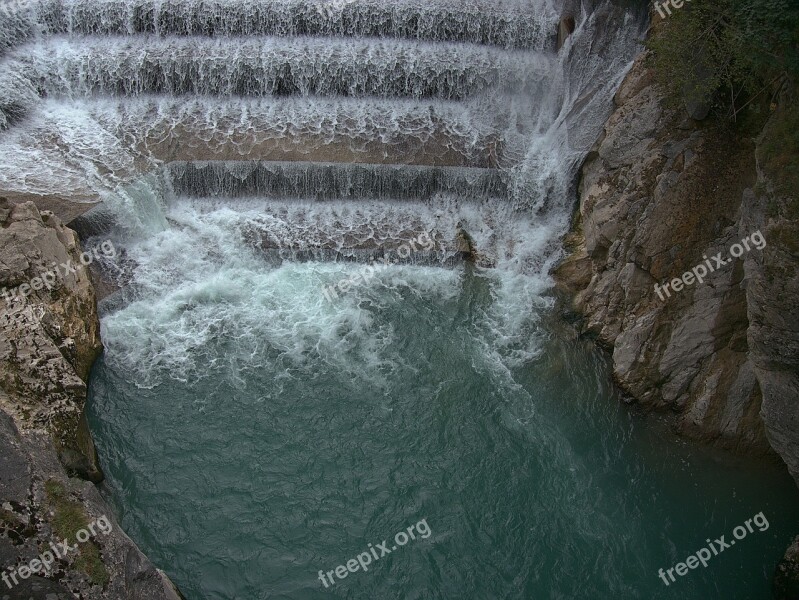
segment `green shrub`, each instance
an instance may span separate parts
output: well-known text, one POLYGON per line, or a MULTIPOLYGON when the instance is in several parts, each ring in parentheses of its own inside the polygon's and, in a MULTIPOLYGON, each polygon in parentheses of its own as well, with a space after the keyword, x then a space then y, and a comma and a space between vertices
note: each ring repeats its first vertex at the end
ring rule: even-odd
POLYGON ((653 52, 658 79, 677 97, 687 92, 702 98, 712 98, 717 106, 723 107, 734 117, 741 108, 758 97, 762 102, 766 94, 771 95, 780 82, 792 85, 799 77, 799 6, 795 0, 692 0, 679 9, 671 7, 671 12, 648 43, 653 52), (701 65, 701 76, 697 78, 697 64, 701 65))

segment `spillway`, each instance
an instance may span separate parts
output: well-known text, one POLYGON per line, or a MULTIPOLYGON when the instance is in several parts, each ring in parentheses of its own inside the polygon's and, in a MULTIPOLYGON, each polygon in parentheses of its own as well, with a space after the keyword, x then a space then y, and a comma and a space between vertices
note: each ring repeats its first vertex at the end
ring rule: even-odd
POLYGON ((218 0, 164 2, 160 0, 129 2, 121 0, 36 0, 32 2, 7 2, 3 7, 2 42, 0 48, 9 48, 41 35, 67 34, 71 36, 100 35, 133 35, 142 34, 200 36, 227 36, 248 35, 372 37, 433 41, 467 42, 511 48, 541 50, 550 48, 554 41, 553 12, 547 4, 527 4, 509 0, 464 3, 458 0, 442 0, 432 3, 415 0, 403 0, 387 3, 380 0, 336 1, 279 0, 253 3, 218 0))
MULTIPOLYGON (((145 94, 243 96, 379 96, 460 100, 492 88, 511 89, 538 95, 552 69, 552 57, 521 52, 511 52, 473 44, 427 43, 390 40, 297 37, 211 38, 181 37, 159 38, 113 36, 75 39, 54 37, 9 54, 2 64, 4 72, 24 76, 16 85, 34 89, 41 97, 60 96, 118 95, 131 97, 145 94)), ((4 87, 9 90, 15 82, 6 80, 4 87)))

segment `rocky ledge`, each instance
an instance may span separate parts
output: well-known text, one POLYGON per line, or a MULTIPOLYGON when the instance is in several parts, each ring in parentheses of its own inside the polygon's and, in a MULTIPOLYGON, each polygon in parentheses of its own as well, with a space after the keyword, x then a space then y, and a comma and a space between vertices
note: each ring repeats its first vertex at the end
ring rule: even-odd
POLYGON ((82 263, 78 236, 49 211, 40 212, 32 202, 16 204, 0 199, 0 567, 5 575, 0 583, 0 600, 37 598, 70 599, 133 598, 144 600, 179 600, 180 596, 168 578, 143 555, 117 524, 95 485, 103 479, 84 414, 89 371, 101 348, 95 294, 86 265, 82 263))

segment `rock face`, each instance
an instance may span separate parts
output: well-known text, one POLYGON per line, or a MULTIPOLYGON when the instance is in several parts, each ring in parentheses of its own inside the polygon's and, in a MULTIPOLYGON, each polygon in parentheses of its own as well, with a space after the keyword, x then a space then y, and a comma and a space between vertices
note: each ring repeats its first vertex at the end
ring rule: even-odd
POLYGON ((799 483, 799 259, 796 217, 789 219, 791 199, 779 197, 769 184, 770 174, 757 167, 758 143, 737 137, 720 123, 691 121, 683 110, 668 108, 643 55, 636 61, 616 96, 616 109, 582 168, 577 217, 567 244, 573 252, 555 271, 557 281, 573 300, 573 309, 584 318, 583 329, 612 351, 615 377, 622 388, 644 405, 676 411, 681 432, 749 452, 778 452, 799 483), (675 286, 673 281, 700 265, 708 268, 701 282, 689 276, 675 286), (736 258, 731 256, 745 238, 749 247, 736 258), (718 255, 726 263, 720 267, 713 257, 718 255))
POLYGON ((560 50, 566 42, 566 39, 574 32, 576 24, 575 22, 575 18, 571 16, 565 16, 561 18, 558 27, 557 50, 560 50))
POLYGON ((39 211, 33 203, 11 204, 0 198, 0 568, 15 567, 18 574, 52 542, 58 545, 64 534, 61 515, 69 514, 74 522, 87 524, 105 516, 113 527, 108 534, 98 535, 58 562, 48 571, 24 579, 18 575, 18 584, 0 583, 0 598, 104 598, 179 599, 179 595, 164 574, 157 570, 123 533, 93 483, 103 479, 84 415, 89 369, 101 350, 95 295, 86 266, 81 263, 81 251, 76 234, 51 213, 39 211))
POLYGON ((799 535, 786 552, 784 557, 777 568, 774 580, 773 591, 773 596, 775 600, 796 600, 799 596, 799 535))
POLYGON ((79 475, 97 481, 102 478, 96 460, 95 452, 82 417, 89 369, 101 348, 95 296, 87 271, 81 264, 79 243, 76 234, 67 228, 50 212, 41 213, 32 202, 5 206, 6 218, 1 231, 3 253, 0 257, 0 291, 4 298, 0 314, 0 384, 5 393, 0 399, 0 406, 25 428, 52 432, 55 445, 65 465, 79 475))

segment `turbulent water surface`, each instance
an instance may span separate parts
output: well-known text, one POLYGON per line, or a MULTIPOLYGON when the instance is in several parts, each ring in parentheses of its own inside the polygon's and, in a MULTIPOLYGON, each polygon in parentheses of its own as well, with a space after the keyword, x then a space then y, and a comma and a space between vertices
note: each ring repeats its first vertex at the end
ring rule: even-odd
POLYGON ((358 271, 363 265, 308 262, 271 266, 258 254, 244 253, 225 236, 212 245, 209 236, 231 214, 207 213, 204 219, 183 206, 172 215, 192 215, 196 229, 159 237, 129 250, 139 263, 139 282, 153 292, 105 315, 102 328, 107 350, 92 377, 91 420, 109 480, 109 489, 125 528, 157 564, 165 568, 189 598, 692 598, 769 598, 770 574, 797 522, 788 516, 797 499, 792 482, 782 471, 716 457, 675 439, 660 423, 631 415, 612 389, 607 368, 588 343, 574 341, 551 323, 541 280, 485 270, 395 265, 330 302, 320 289, 358 271), (658 568, 668 568, 740 524, 762 510, 770 523, 668 588, 658 578, 658 568), (318 577, 388 539, 424 519, 432 531, 326 589, 318 577))

